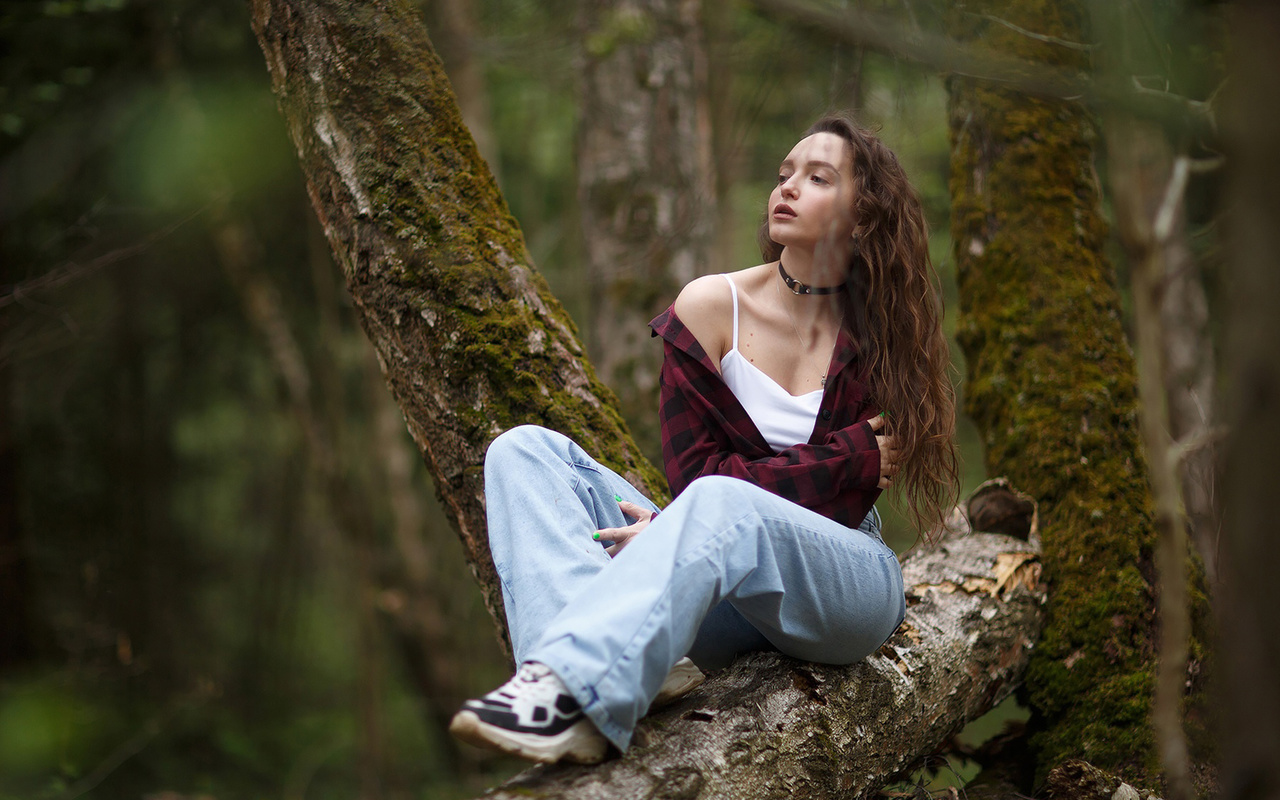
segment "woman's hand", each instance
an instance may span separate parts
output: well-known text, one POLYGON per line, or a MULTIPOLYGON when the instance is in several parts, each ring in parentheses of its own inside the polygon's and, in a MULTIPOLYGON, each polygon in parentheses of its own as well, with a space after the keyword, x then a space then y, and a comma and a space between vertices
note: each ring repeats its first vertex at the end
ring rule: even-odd
POLYGON ((619 507, 626 516, 637 519, 636 523, 623 527, 601 529, 592 537, 599 541, 613 541, 613 544, 604 550, 613 558, 634 537, 646 528, 656 513, 628 501, 619 501, 619 507))
MULTIPOLYGON (((877 488, 886 489, 892 486, 892 479, 899 469, 899 452, 896 448, 896 437, 889 435, 882 436, 877 434, 875 438, 880 453, 880 478, 877 488)), ((885 416, 881 414, 867 421, 874 433, 879 431, 885 426, 885 416)))

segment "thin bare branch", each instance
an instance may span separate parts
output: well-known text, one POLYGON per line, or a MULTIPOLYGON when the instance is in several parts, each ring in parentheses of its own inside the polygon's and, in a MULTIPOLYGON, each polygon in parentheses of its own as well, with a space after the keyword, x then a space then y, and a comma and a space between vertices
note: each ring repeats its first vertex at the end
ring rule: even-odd
MULTIPOLYGON (((193 219, 207 211, 210 206, 206 204, 186 216, 146 236, 138 243, 111 251, 85 263, 68 261, 35 278, 12 285, 0 296, 0 308, 29 301, 33 293, 54 289, 121 261, 140 255, 193 219)), ((218 202, 226 202, 224 197, 218 202)))
POLYGON ((1031 95, 1080 101, 1099 109, 1114 109, 1212 138, 1215 126, 1209 104, 1169 92, 1146 89, 1137 90, 1131 81, 1092 78, 1081 73, 991 52, 985 48, 960 44, 949 37, 913 28, 886 14, 861 10, 843 11, 806 0, 749 0, 758 10, 819 36, 855 44, 948 73, 997 83, 1031 95))
POLYGON ((982 13, 983 14, 969 14, 1001 25, 1020 34, 1036 40, 1065 47, 1071 49, 1087 52, 1095 50, 1100 45, 1075 42, 1052 36, 1036 33, 994 15, 982 13))
POLYGON ((1161 245, 1167 242, 1173 234, 1178 212, 1185 198, 1185 192, 1190 172, 1190 159, 1184 155, 1180 155, 1175 158, 1170 179, 1153 223, 1153 232, 1156 244, 1161 245))
POLYGON ((1175 468, 1179 467, 1189 456, 1203 448, 1223 440, 1229 432, 1227 426, 1220 425, 1216 426, 1204 426, 1195 430, 1172 444, 1167 455, 1175 468))
POLYGON ((1210 158, 1206 158, 1190 159, 1189 170, 1194 174, 1208 174, 1222 169, 1226 162, 1225 156, 1217 156, 1210 158))

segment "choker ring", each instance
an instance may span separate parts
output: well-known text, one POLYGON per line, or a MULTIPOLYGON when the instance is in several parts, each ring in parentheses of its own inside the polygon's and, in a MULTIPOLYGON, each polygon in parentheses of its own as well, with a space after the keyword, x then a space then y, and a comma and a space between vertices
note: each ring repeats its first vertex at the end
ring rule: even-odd
POLYGON ((801 282, 795 279, 788 274, 779 258, 778 270, 783 282, 792 293, 800 296, 807 295, 831 295, 845 288, 843 284, 834 286, 820 287, 812 286, 801 282))

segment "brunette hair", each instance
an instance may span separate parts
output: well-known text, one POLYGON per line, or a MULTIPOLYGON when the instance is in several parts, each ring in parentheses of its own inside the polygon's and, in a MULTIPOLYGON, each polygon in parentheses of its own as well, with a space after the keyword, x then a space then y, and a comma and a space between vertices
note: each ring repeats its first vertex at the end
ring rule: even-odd
MULTIPOLYGON (((845 139, 852 157, 855 233, 858 245, 851 259, 848 283, 851 303, 845 320, 859 348, 860 366, 869 383, 872 399, 886 415, 885 430, 897 438, 902 467, 894 480, 898 500, 906 499, 919 532, 931 539, 959 497, 958 461, 955 444, 955 396, 949 376, 950 354, 940 323, 942 310, 939 282, 928 252, 927 226, 920 201, 894 153, 876 136, 844 112, 826 115, 807 130, 805 136, 826 131, 845 139)), ((758 237, 765 262, 779 260, 783 247, 769 238, 767 217, 758 237)))

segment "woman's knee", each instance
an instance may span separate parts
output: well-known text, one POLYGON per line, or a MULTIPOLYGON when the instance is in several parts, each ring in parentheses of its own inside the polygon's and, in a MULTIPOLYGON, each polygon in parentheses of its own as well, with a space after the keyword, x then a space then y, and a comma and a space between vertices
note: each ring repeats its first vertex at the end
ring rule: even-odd
POLYGON ((688 497, 687 501, 703 508, 714 502, 728 502, 738 507, 745 508, 749 507, 751 498, 756 492, 765 492, 759 487, 742 479, 721 475, 706 475, 693 480, 681 495, 682 499, 688 497))
POLYGON ((498 435, 490 444, 486 452, 486 458, 495 453, 501 453, 510 449, 525 449, 531 447, 542 446, 553 441, 558 437, 563 438, 561 434, 541 426, 530 424, 522 424, 509 429, 498 435))
POLYGON ((524 463, 531 459, 540 460, 567 441, 563 435, 537 425, 520 425, 503 432, 492 441, 485 452, 485 469, 486 475, 508 463, 524 463))

